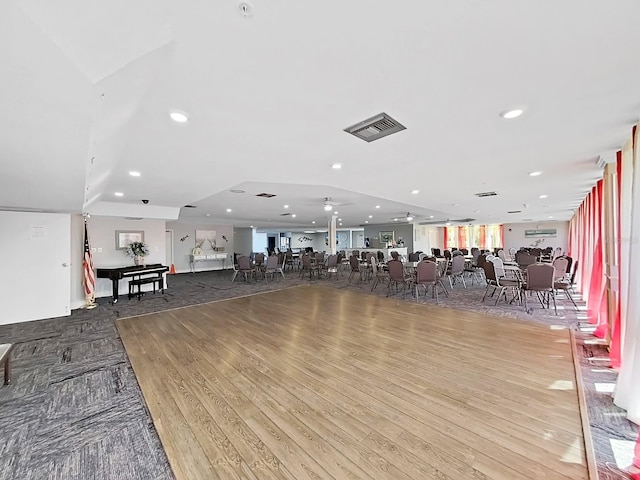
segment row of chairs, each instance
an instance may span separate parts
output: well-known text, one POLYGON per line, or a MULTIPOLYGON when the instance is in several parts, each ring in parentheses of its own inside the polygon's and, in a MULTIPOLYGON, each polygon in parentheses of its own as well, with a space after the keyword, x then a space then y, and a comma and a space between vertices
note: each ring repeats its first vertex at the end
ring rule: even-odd
POLYGON ((498 292, 495 304, 503 297, 507 300, 507 291, 511 290, 513 294, 512 302, 516 300, 520 303, 524 303, 525 310, 530 313, 527 303, 526 292, 535 292, 541 304, 549 308, 552 300, 554 307, 554 311, 557 316, 556 292, 562 290, 571 301, 577 310, 577 305, 570 292, 572 288, 572 281, 567 272, 569 268, 569 261, 567 257, 558 257, 551 263, 538 262, 527 265, 525 270, 514 269, 514 277, 510 278, 506 275, 503 260, 499 257, 494 257, 490 261, 486 261, 482 264, 487 282, 487 286, 482 301, 484 302, 490 289, 492 289, 491 296, 498 292))

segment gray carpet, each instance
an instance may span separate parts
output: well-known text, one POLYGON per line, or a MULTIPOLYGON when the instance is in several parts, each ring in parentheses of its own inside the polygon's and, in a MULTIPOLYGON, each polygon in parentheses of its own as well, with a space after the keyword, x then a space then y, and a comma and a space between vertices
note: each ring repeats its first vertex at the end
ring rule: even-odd
MULTIPOLYGON (((340 280, 312 280, 289 274, 285 280, 247 284, 242 281, 230 282, 230 272, 203 272, 169 276, 170 288, 163 294, 147 294, 141 300, 121 298, 119 304, 111 305, 106 298, 99 300, 99 306, 92 310, 75 310, 70 317, 0 326, 0 343, 14 342, 14 383, 0 388, 0 479, 173 479, 172 475, 114 323, 119 318, 316 282, 370 293, 371 283, 355 281, 348 283, 344 274, 340 280)), ((635 440, 636 430, 612 404, 610 395, 595 392, 594 382, 615 382, 615 373, 604 363, 592 359, 607 355, 600 347, 582 343, 589 335, 579 334, 579 348, 597 457, 602 479, 620 479, 603 466, 614 459, 608 438, 635 440)), ((455 288, 448 299, 441 295, 439 303, 443 307, 468 310, 553 325, 574 326, 584 312, 576 312, 566 299, 558 299, 560 316, 537 305, 530 315, 517 305, 493 305, 495 298, 485 304, 479 303, 485 290, 477 285, 466 289, 455 288)), ((411 295, 392 292, 392 296, 400 301, 416 301, 411 295)), ((388 295, 387 286, 380 284, 372 294, 388 295)), ((436 303, 431 297, 421 296, 420 303, 436 303)))

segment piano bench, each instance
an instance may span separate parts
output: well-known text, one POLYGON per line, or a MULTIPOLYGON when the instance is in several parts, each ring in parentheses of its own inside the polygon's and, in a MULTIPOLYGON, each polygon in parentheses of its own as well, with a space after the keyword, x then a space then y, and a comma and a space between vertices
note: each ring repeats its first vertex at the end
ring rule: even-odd
POLYGON ((144 292, 143 293, 141 289, 142 285, 149 284, 153 284, 153 293, 156 294, 156 283, 158 286, 158 290, 162 293, 164 293, 164 283, 162 277, 153 277, 149 278, 145 278, 133 279, 129 281, 129 290, 128 297, 130 300, 133 296, 137 296, 139 301, 144 292), (138 291, 134 291, 136 286, 138 291))

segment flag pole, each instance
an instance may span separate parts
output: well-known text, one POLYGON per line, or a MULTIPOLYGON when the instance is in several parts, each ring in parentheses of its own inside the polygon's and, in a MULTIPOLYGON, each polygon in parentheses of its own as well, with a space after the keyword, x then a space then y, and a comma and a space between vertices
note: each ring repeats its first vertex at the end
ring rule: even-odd
POLYGON ((83 284, 84 286, 86 303, 85 308, 88 309, 92 309, 96 307, 95 298, 95 274, 91 249, 89 240, 87 222, 89 215, 85 213, 84 218, 84 226, 83 271, 83 284))

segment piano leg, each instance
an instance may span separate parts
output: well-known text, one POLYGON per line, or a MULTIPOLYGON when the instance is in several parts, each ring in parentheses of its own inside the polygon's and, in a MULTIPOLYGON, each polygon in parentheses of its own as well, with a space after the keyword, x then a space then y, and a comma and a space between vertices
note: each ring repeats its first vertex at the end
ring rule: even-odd
POLYGON ((118 300, 118 294, 119 280, 113 278, 112 283, 112 304, 116 304, 118 300))

